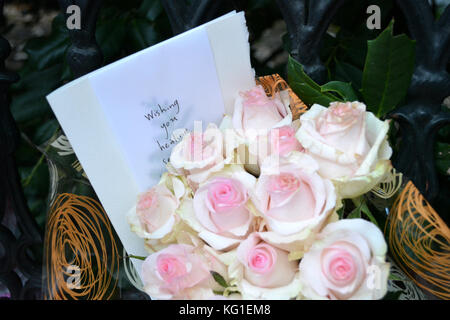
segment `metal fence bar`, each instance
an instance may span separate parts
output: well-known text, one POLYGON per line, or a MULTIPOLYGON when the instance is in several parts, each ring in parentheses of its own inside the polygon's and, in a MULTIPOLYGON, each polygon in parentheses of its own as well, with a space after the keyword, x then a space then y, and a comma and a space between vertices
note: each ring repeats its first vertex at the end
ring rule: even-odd
MULTIPOLYGON (((39 247, 42 246, 43 232, 39 229, 28 208, 15 162, 14 153, 19 143, 20 135, 9 108, 9 96, 8 91, 11 84, 19 79, 18 75, 6 70, 4 61, 9 56, 11 48, 7 40, 0 36, 0 254, 0 282, 8 289, 9 293, 3 293, 11 299, 37 299, 41 297, 42 262, 39 253, 39 247)), ((4 0, 0 0, 0 9, 3 13, 4 0)))

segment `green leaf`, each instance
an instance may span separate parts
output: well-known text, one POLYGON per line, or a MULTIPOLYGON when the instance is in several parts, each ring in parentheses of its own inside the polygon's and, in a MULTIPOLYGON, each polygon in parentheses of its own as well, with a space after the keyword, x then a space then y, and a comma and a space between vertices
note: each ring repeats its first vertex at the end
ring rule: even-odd
POLYGON ((23 75, 20 81, 13 91, 14 93, 14 97, 11 102, 11 111, 16 122, 23 122, 28 121, 40 116, 51 114, 51 110, 47 101, 46 100, 45 95, 57 88, 61 84, 60 80, 62 64, 58 65, 55 65, 39 72, 33 72, 23 75))
POLYGON ((69 65, 67 62, 67 60, 64 60, 64 61, 61 73, 60 79, 61 83, 66 83, 64 82, 69 81, 73 79, 73 75, 69 65))
POLYGON ((151 46, 159 42, 160 38, 159 34, 156 30, 153 24, 144 18, 137 18, 130 21, 129 36, 134 50, 141 50, 151 46))
POLYGON ((402 281, 402 279, 395 275, 391 273, 390 272, 388 279, 394 281, 402 281))
POLYGON ((55 119, 50 119, 42 124, 38 127, 32 140, 34 144, 38 145, 38 146, 49 140, 56 132, 59 127, 59 122, 55 119))
POLYGON ((224 293, 224 291, 213 290, 213 293, 216 295, 223 295, 224 293))
POLYGON ((216 282, 221 286, 225 288, 229 287, 229 286, 224 278, 218 273, 214 271, 210 271, 211 274, 216 282))
POLYGON ((444 175, 450 175, 450 144, 437 142, 435 146, 435 160, 436 166, 439 172, 444 175))
MULTIPOLYGON (((22 179, 22 186, 25 188, 31 184, 31 182, 34 182, 33 187, 31 190, 36 191, 41 187, 43 186, 38 184, 40 183, 38 182, 45 181, 45 176, 44 179, 34 179, 37 174, 41 176, 42 176, 42 173, 41 166, 45 158, 44 154, 42 154, 40 158, 33 168, 21 168, 21 174, 23 174, 27 173, 27 176, 22 179)), ((44 175, 48 175, 48 173, 45 168, 44 171, 45 169, 44 175)), ((46 190, 46 185, 44 182, 44 190, 46 190)))
POLYGON ((361 218, 361 206, 359 206, 357 207, 348 214, 347 219, 350 219, 361 218))
POLYGON ((52 26, 52 32, 48 37, 35 38, 28 41, 24 50, 28 55, 28 64, 33 66, 36 70, 42 70, 49 67, 53 64, 62 61, 65 54, 70 45, 70 41, 68 31, 65 25, 65 20, 62 15, 58 15, 53 21, 52 26))
POLYGON ((141 5, 138 10, 139 15, 140 15, 146 18, 151 21, 155 21, 158 16, 163 12, 163 9, 161 4, 159 0, 143 0, 141 5))
POLYGON ((291 57, 289 57, 288 64, 288 80, 289 84, 292 89, 299 97, 304 102, 309 105, 316 103, 320 104, 326 107, 332 102, 341 100, 336 96, 327 92, 322 92, 322 88, 315 82, 305 73, 301 64, 291 57))
POLYGON ((353 102, 358 100, 358 96, 357 95, 353 89, 352 85, 349 83, 338 81, 331 81, 321 87, 322 92, 333 92, 337 94, 345 101, 353 102))
POLYGON ((340 221, 341 218, 342 220, 344 215, 346 205, 345 203, 345 199, 342 203, 342 207, 338 210, 337 209, 337 213, 340 221))
POLYGON ((126 19, 122 17, 118 18, 115 18, 99 22, 97 26, 96 33, 96 38, 98 43, 100 47, 106 63, 113 61, 117 56, 120 56, 123 45, 124 40, 126 36, 126 19))
POLYGON ((350 82, 355 90, 360 90, 362 83, 363 72, 359 69, 353 65, 345 62, 343 62, 336 60, 336 71, 335 69, 336 77, 335 75, 336 80, 338 80, 346 82, 350 82))
POLYGON ((393 22, 374 40, 368 41, 368 52, 363 73, 362 92, 364 99, 369 110, 379 117, 382 117, 392 110, 403 100, 407 93, 410 83, 414 68, 415 58, 415 42, 411 40, 404 34, 397 36, 393 36, 393 22))
POLYGON ((363 196, 353 199, 352 199, 352 200, 356 207, 347 217, 348 218, 362 218, 362 213, 374 224, 378 227, 379 227, 378 223, 369 209, 365 200, 363 196))
POLYGON ((375 218, 369 209, 365 201, 363 201, 361 205, 361 211, 368 217, 370 221, 378 227, 380 227, 379 226, 375 218))
POLYGON ((447 7, 450 3, 448 0, 443 0, 441 1, 436 1, 435 12, 436 20, 439 20, 441 16, 447 7))
POLYGON ((373 31, 368 29, 364 23, 358 26, 351 29, 343 29, 338 33, 337 38, 340 45, 340 49, 338 53, 338 57, 340 61, 345 61, 353 65, 362 70, 364 66, 365 60, 367 53, 367 40, 375 38, 376 35, 372 36, 373 31))
POLYGON ((145 261, 146 257, 134 255, 129 254, 128 257, 129 258, 137 259, 140 260, 145 261))

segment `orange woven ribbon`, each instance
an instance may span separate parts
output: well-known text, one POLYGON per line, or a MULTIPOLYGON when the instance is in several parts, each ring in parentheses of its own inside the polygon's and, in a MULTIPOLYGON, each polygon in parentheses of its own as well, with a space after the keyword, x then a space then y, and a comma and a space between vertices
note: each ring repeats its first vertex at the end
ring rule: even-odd
POLYGON ((301 114, 305 113, 309 109, 303 102, 293 91, 282 77, 277 74, 273 74, 271 75, 265 76, 257 78, 256 81, 257 84, 262 85, 267 95, 271 97, 276 93, 287 89, 290 97, 290 106, 293 116, 293 121, 299 118, 301 114))
POLYGON ((58 195, 52 205, 47 222, 46 238, 44 243, 45 251, 45 266, 47 270, 46 289, 46 298, 55 300, 80 299, 98 300, 111 298, 117 285, 118 277, 112 277, 118 274, 119 268, 119 256, 111 225, 104 210, 99 202, 89 197, 66 193, 58 195), (72 277, 77 281, 76 276, 70 271, 79 270, 79 281, 75 283, 68 280, 72 277))
POLYGON ((423 197, 413 183, 409 181, 392 208, 386 224, 385 233, 388 237, 390 250, 399 267, 420 287, 437 297, 443 299, 450 299, 450 230, 445 223, 431 206, 423 197))

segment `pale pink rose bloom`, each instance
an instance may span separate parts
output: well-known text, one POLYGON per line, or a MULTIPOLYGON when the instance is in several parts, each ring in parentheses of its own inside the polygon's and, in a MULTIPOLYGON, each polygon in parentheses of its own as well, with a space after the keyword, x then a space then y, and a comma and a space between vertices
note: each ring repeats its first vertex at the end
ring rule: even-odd
POLYGON ((141 272, 145 290, 152 298, 161 299, 208 299, 215 296, 213 291, 217 286, 210 272, 212 270, 224 273, 224 269, 216 259, 205 251, 196 249, 194 246, 182 244, 173 244, 147 257, 143 263, 141 272))
POLYGON ((234 129, 241 130, 245 134, 252 130, 256 132, 261 131, 266 131, 280 124, 286 119, 286 124, 290 124, 292 120, 291 114, 289 109, 289 105, 285 105, 281 99, 278 93, 272 98, 267 97, 262 85, 259 85, 246 92, 242 92, 235 103, 235 107, 232 119, 234 129))
POLYGON ((327 225, 321 232, 309 251, 305 253, 300 263, 300 277, 303 285, 302 293, 306 298, 315 299, 381 299, 387 291, 387 281, 389 273, 389 264, 385 260, 387 248, 382 232, 373 224, 361 219, 345 219, 327 225))
POLYGON ((361 104, 354 104, 349 103, 332 103, 328 109, 324 111, 322 115, 316 119, 316 126, 317 132, 322 140, 328 145, 343 153, 355 155, 356 161, 345 166, 338 165, 328 166, 324 166, 320 169, 326 177, 333 178, 344 176, 351 176, 356 172, 363 159, 367 154, 370 148, 366 136, 365 105, 361 104))
MULTIPOLYGON (((209 233, 223 238, 227 238, 234 244, 247 234, 253 217, 251 212, 247 209, 248 196, 248 192, 243 183, 237 179, 226 177, 214 177, 209 180, 196 191, 193 200, 193 206, 195 217, 202 227, 206 229, 209 233)), ((221 245, 228 246, 227 244, 222 244, 218 247, 212 239, 209 244, 214 248, 218 250, 224 249, 221 245)), ((207 238, 203 237, 204 240, 208 242, 207 238)))
POLYGON ((222 134, 215 124, 209 124, 207 128, 204 132, 193 132, 186 135, 181 142, 176 145, 172 151, 170 158, 170 163, 172 167, 197 185, 206 180, 211 173, 221 170, 225 165, 232 160, 225 157, 225 153, 222 134))
POLYGON ((148 233, 153 233, 166 225, 173 216, 179 204, 178 200, 164 184, 159 184, 148 191, 138 196, 138 200, 136 208, 136 214, 143 229, 148 233))
POLYGON ((363 156, 368 153, 369 145, 367 140, 365 131, 366 127, 365 118, 365 105, 361 104, 354 104, 347 102, 349 103, 332 103, 326 112, 322 116, 318 118, 316 123, 318 131, 326 143, 331 145, 342 152, 347 152, 356 154, 363 156))
POLYGON ((277 159, 272 157, 263 162, 259 179, 252 197, 254 203, 267 221, 270 230, 279 235, 293 235, 308 230, 307 234, 317 229, 326 221, 336 204, 336 196, 331 181, 322 178, 317 172, 318 167, 316 162, 308 155, 298 152, 293 152, 287 157, 277 159))
POLYGON ((237 249, 237 255, 238 259, 245 269, 244 274, 244 279, 254 286, 265 288, 273 288, 286 286, 291 283, 298 269, 297 262, 288 260, 288 252, 277 248, 263 241, 257 233, 252 233, 246 240, 242 242, 237 249))
MULTIPOLYGON (((258 144, 257 148, 258 156, 258 166, 261 166, 262 162, 268 157, 273 155, 281 157, 286 156, 293 151, 304 152, 304 149, 299 142, 295 136, 296 131, 292 125, 288 125, 284 126, 270 129, 267 135, 260 135, 256 141, 258 144)), ((254 150, 255 148, 249 148, 254 150)))
POLYGON ((366 111, 366 107, 363 103, 355 102, 339 103, 341 102, 333 102, 328 109, 317 104, 300 117, 301 125, 296 135, 298 139, 308 154, 312 156, 318 162, 320 175, 333 180, 339 187, 339 192, 344 198, 357 196, 367 192, 384 177, 385 173, 391 168, 389 159, 392 153, 387 140, 387 133, 389 129, 388 122, 379 120, 371 113, 366 111))
POLYGON ((291 125, 292 121, 292 113, 289 106, 290 102, 290 98, 287 90, 275 94, 271 97, 267 97, 265 92, 262 86, 258 85, 247 91, 243 92, 236 98, 233 113, 232 115, 226 115, 223 120, 221 126, 228 136, 233 137, 233 143, 229 143, 227 137, 227 146, 233 145, 237 152, 237 158, 240 163, 245 165, 246 170, 256 176, 259 175, 259 169, 258 162, 260 151, 259 149, 261 136, 266 137, 270 129, 284 126, 291 125))
POLYGON ((291 126, 282 126, 282 127, 271 129, 269 134, 269 138, 271 149, 276 152, 281 156, 285 156, 293 151, 297 151, 301 152, 305 150, 295 136, 296 130, 291 126))
POLYGON ((176 211, 179 207, 188 190, 182 179, 168 173, 164 173, 161 178, 160 182, 149 190, 138 195, 136 205, 127 212, 126 217, 132 231, 147 241, 153 240, 158 241, 163 238, 176 229, 175 227, 180 221, 176 211))

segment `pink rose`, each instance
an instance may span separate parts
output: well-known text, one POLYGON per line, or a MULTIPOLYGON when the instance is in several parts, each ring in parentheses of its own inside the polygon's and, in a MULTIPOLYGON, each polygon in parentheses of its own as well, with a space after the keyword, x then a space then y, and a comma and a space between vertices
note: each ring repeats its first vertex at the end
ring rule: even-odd
MULTIPOLYGON (((280 157, 287 156, 290 152, 294 151, 303 152, 304 149, 299 142, 295 136, 296 131, 292 125, 288 125, 284 126, 270 129, 267 135, 260 135, 257 140, 258 146, 254 146, 250 145, 249 148, 251 151, 257 149, 258 157, 258 166, 261 166, 262 162, 268 157, 275 155, 280 157)), ((256 172, 258 176, 260 173, 258 168, 256 172)))
POLYGON ((260 234, 265 240, 289 250, 295 247, 301 251, 302 246, 300 242, 310 237, 312 233, 322 226, 332 212, 336 204, 336 197, 332 183, 328 180, 321 177, 317 172, 318 167, 314 160, 306 154, 294 152, 284 158, 269 158, 262 163, 261 173, 252 196, 253 201, 266 220, 270 232, 260 234))
POLYGON ((248 194, 246 189, 242 183, 236 179, 225 177, 217 177, 200 187, 194 197, 193 204, 196 217, 200 223, 204 227, 209 231, 215 234, 231 238, 238 238, 244 236, 248 231, 252 219, 252 215, 247 208, 248 194))
POLYGON ((368 153, 369 147, 365 132, 365 106, 362 104, 342 103, 332 103, 326 112, 324 112, 322 116, 318 118, 316 123, 319 134, 321 135, 326 142, 342 152, 347 152, 356 154, 363 156, 368 153))
POLYGON ((203 250, 199 250, 195 247, 191 245, 181 244, 173 244, 164 249, 152 254, 146 258, 142 266, 142 277, 145 291, 153 298, 160 299, 208 299, 215 296, 213 290, 217 287, 214 280, 211 275, 210 271, 215 270, 220 264, 214 257, 203 250))
POLYGON ((391 167, 389 159, 392 153, 387 140, 387 133, 389 129, 388 122, 379 120, 371 113, 366 111, 366 106, 358 102, 340 103, 331 103, 328 109, 317 104, 312 106, 310 110, 300 117, 301 125, 296 135, 298 139, 308 154, 312 156, 319 164, 319 171, 322 176, 332 180, 338 188, 343 198, 353 198, 367 192, 380 182, 391 167))
POLYGON ((157 185, 151 189, 151 190, 139 195, 136 210, 139 220, 147 232, 151 233, 162 227, 168 220, 175 211, 178 205, 178 202, 174 195, 163 185, 157 185))
MULTIPOLYGON (((172 231, 173 228, 178 219, 175 214, 175 212, 180 203, 179 198, 176 197, 173 192, 168 189, 165 183, 160 183, 152 188, 148 191, 139 195, 136 207, 129 212, 127 217, 131 227, 131 230, 141 237, 147 239, 160 239, 172 231)), ((184 187, 180 181, 180 184, 176 187, 178 192, 182 194, 184 193, 184 187)))
POLYGON ((360 164, 359 159, 363 159, 370 149, 366 136, 365 105, 356 103, 332 103, 329 108, 323 111, 320 116, 315 119, 316 132, 324 143, 334 148, 342 153, 352 155, 356 160, 346 165, 341 165, 337 163, 332 166, 325 166, 320 169, 323 174, 330 178, 334 178, 342 176, 351 176, 356 172, 360 164))
POLYGON ((267 97, 265 92, 262 86, 258 85, 250 90, 242 93, 240 95, 236 100, 232 120, 234 129, 242 131, 245 136, 252 131, 254 133, 260 131, 264 132, 275 126, 280 126, 284 124, 290 124, 292 121, 292 115, 289 108, 289 98, 282 100, 279 93, 272 98, 267 97))
POLYGON ((297 270, 297 266, 295 262, 290 262, 288 259, 288 253, 269 244, 261 240, 257 233, 253 233, 248 238, 240 244, 237 250, 237 256, 240 262, 245 268, 245 274, 244 278, 252 284, 259 287, 269 288, 280 287, 289 284, 294 277, 297 270))
POLYGON ((387 248, 382 232, 373 224, 361 219, 345 219, 327 225, 321 232, 311 248, 303 257, 300 263, 300 276, 303 286, 302 293, 306 298, 315 299, 381 299, 387 291, 387 283, 389 272, 389 264, 385 260, 387 248))
POLYGON ((183 175, 187 176, 188 179, 197 184, 203 182, 211 174, 222 169, 225 164, 229 163, 231 159, 225 157, 225 153, 222 134, 215 124, 209 124, 207 128, 204 132, 193 132, 185 136, 181 142, 176 145, 172 151, 170 159, 170 164, 183 175))
POLYGON ((283 127, 275 128, 271 129, 269 133, 269 138, 271 149, 278 153, 280 156, 284 156, 288 155, 291 151, 297 151, 301 152, 305 150, 295 136, 296 130, 291 126, 281 126, 283 127))
POLYGON ((237 247, 237 259, 230 268, 230 275, 233 282, 233 276, 237 284, 238 288, 242 295, 243 299, 271 298, 276 299, 288 299, 297 296, 300 290, 298 275, 298 263, 294 261, 289 261, 287 252, 271 245, 263 241, 258 233, 253 233, 237 247))
POLYGON ((248 190, 253 187, 256 179, 252 176, 244 171, 240 166, 235 170, 229 170, 212 177, 199 187, 194 196, 191 205, 185 203, 180 211, 181 218, 192 228, 199 233, 199 237, 205 241, 212 247, 217 250, 225 250, 236 246, 249 233, 253 218, 253 214, 249 210, 249 201, 248 190))

